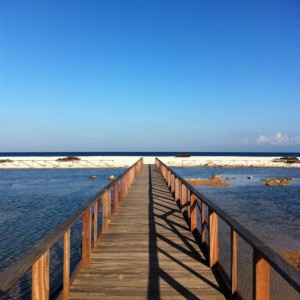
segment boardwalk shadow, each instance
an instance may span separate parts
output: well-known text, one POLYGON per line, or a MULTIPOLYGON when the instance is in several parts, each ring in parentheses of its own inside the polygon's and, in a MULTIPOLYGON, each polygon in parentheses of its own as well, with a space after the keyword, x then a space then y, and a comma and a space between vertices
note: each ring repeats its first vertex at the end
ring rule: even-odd
MULTIPOLYGON (((187 299, 200 299, 199 295, 193 293, 198 287, 196 286, 192 288, 187 283, 186 277, 182 281, 182 275, 176 278, 170 274, 170 270, 164 269, 164 265, 161 260, 168 261, 169 267, 171 263, 179 274, 189 274, 201 281, 205 285, 213 289, 218 292, 222 292, 222 288, 197 271, 200 264, 204 265, 208 270, 208 262, 200 253, 198 245, 192 238, 192 233, 188 238, 188 225, 184 226, 185 222, 180 222, 178 218, 184 221, 184 217, 179 217, 179 211, 172 201, 174 201, 166 186, 162 186, 161 175, 155 166, 149 166, 149 251, 150 255, 149 268, 148 291, 148 299, 162 299, 162 287, 160 286, 163 282, 164 288, 173 289, 173 294, 178 294, 187 299), (180 253, 180 258, 176 257, 175 253, 180 253), (191 261, 195 261, 191 268, 191 261), (165 234, 161 234, 162 229, 165 234)), ((169 297, 172 298, 172 292, 169 297)))

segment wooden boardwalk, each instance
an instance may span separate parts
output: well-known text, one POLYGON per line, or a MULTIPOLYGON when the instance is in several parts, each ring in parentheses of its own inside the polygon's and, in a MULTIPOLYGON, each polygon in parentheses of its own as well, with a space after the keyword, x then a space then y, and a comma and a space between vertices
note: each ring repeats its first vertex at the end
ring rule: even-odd
POLYGON ((223 293, 190 231, 162 177, 155 165, 143 165, 124 202, 120 205, 118 215, 113 217, 110 223, 109 232, 103 235, 98 242, 98 246, 93 249, 91 260, 91 268, 80 270, 73 282, 70 291, 70 299, 179 299, 225 299, 223 293))

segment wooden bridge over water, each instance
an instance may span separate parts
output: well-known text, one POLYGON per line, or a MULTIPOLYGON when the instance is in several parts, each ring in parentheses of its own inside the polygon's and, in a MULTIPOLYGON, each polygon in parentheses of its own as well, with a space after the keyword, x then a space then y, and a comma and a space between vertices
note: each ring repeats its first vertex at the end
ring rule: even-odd
POLYGON ((289 265, 285 261, 219 208, 199 193, 182 178, 157 159, 156 165, 143 165, 141 160, 110 184, 95 198, 43 240, 29 253, 0 275, 0 292, 6 292, 22 274, 32 266, 32 299, 49 299, 49 249, 64 235, 64 281, 60 299, 213 299, 238 299, 237 244, 238 236, 245 240, 253 249, 253 299, 270 299, 270 265, 299 293, 300 289, 299 273, 289 265), (219 216, 231 227, 231 256, 227 259, 231 260, 231 276, 227 279, 218 261, 219 257, 218 222, 219 216), (76 271, 70 277, 70 228, 82 217, 82 259, 76 271))
POLYGON ((174 200, 157 168, 153 165, 144 165, 120 208, 118 215, 113 217, 110 223, 108 232, 102 236, 91 256, 91 267, 80 271, 76 277, 71 287, 70 294, 70 299, 84 299, 95 298, 102 299, 123 297, 130 299, 140 298, 157 299, 163 298, 168 299, 186 298, 191 299, 224 299, 223 292, 208 265, 174 200))

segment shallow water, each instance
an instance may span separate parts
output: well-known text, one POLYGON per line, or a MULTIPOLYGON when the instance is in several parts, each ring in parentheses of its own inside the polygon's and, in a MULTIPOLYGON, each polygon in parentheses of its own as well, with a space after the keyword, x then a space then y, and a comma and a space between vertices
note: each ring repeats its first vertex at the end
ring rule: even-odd
MULTIPOLYGON (((233 178, 228 181, 230 187, 195 186, 195 188, 212 201, 217 204, 226 212, 237 220, 278 253, 281 255, 286 250, 300 250, 300 169, 278 168, 218 168, 199 167, 195 168, 171 168, 184 178, 201 178, 206 179, 215 174, 220 174, 225 182, 227 177, 233 178), (260 179, 267 178, 282 178, 285 177, 292 177, 293 183, 284 187, 277 186, 269 187, 260 179), (254 179, 248 180, 247 176, 252 176, 254 179)), ((240 269, 239 271, 243 274, 240 278, 239 289, 242 292, 244 299, 252 299, 252 286, 248 283, 252 281, 252 249, 244 241, 240 240, 238 246, 241 250, 239 253, 240 269)), ((298 299, 298 295, 273 271, 271 272, 272 284, 272 295, 271 299, 298 299)), ((221 262, 230 276, 229 264, 230 260, 230 237, 229 227, 222 222, 220 225, 220 242, 221 262)))
MULTIPOLYGON (((108 177, 113 174, 118 177, 125 169, 115 169, 29 170, 0 170, 0 271, 11 264, 24 253, 31 249, 33 245, 50 232, 92 198, 109 182, 108 177), (90 175, 97 175, 97 180, 91 180, 90 175)), ((300 220, 299 216, 300 206, 300 169, 228 168, 173 168, 177 173, 186 178, 196 177, 207 178, 214 174, 221 174, 223 178, 232 177, 229 188, 200 186, 196 188, 220 206, 267 243, 276 251, 281 254, 283 250, 300 250, 300 220), (267 187, 259 179, 272 177, 290 177, 294 178, 294 183, 286 187, 267 187), (248 176, 253 176, 252 180, 247 179, 248 176)), ((61 269, 62 244, 60 240, 51 251, 51 290, 55 289, 62 275, 61 269)), ((30 271, 16 285, 9 295, 0 298, 7 299, 30 299, 30 271)), ((79 221, 72 230, 72 262, 73 268, 80 256, 81 225, 79 221)), ((239 240, 239 249, 243 249, 243 257, 239 257, 242 273, 246 266, 251 267, 251 250, 239 240)), ((251 289, 248 284, 251 280, 251 274, 245 272, 239 283, 239 289, 243 290, 245 299, 251 299, 251 289)), ((277 283, 281 279, 272 280, 273 287, 272 292, 277 294, 271 299, 284 299, 281 295, 288 295, 288 299, 297 299, 287 287, 278 291, 277 283)), ((225 255, 229 253, 229 238, 222 240, 221 259, 224 265, 229 265, 225 255)), ((226 233, 225 237, 229 237, 228 229, 224 225, 222 230, 226 233)), ((284 287, 284 282, 279 285, 284 287)))
MULTIPOLYGON (((118 176, 126 170, 123 168, 112 168, 107 169, 77 169, 68 170, 64 169, 52 170, 0 170, 0 230, 1 234, 0 245, 0 271, 9 266, 23 254, 30 250, 35 244, 95 196, 103 187, 109 183, 108 177, 111 175, 118 176), (97 175, 97 180, 90 179, 90 175, 97 175)), ((11 296, 6 296, 7 299, 11 298, 15 299, 20 297, 29 297, 28 292, 30 281, 30 273, 14 288, 11 296)), ((79 259, 79 253, 81 234, 81 225, 79 221, 74 227, 72 231, 72 251, 75 253, 73 263, 79 259)), ((53 263, 52 267, 59 265, 62 251, 62 242, 59 242, 51 251, 51 259, 53 263)))

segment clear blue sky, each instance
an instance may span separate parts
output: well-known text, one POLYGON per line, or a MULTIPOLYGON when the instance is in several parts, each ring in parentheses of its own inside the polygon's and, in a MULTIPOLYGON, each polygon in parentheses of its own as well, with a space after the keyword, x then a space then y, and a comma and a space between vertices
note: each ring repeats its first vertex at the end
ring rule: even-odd
POLYGON ((300 151, 300 0, 244 1, 144 1, 102 0, 92 1, 28 1, 0 0, 0 151, 300 151))

